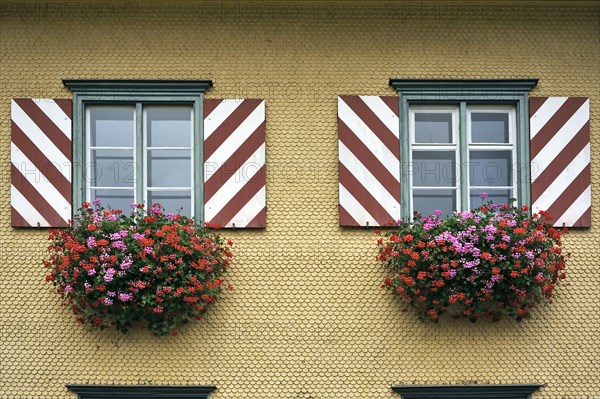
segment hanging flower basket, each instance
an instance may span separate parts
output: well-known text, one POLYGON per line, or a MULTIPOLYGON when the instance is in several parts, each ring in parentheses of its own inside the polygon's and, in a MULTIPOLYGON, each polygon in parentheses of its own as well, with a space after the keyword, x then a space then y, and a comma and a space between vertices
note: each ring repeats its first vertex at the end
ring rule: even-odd
POLYGON ((506 316, 520 320, 529 316, 531 308, 542 301, 552 303, 552 296, 556 284, 565 279, 565 258, 561 246, 561 234, 565 232, 551 227, 549 214, 542 212, 529 216, 527 207, 518 208, 511 205, 498 205, 488 202, 473 210, 454 214, 445 219, 440 218, 441 211, 436 211, 433 216, 421 217, 417 214, 411 223, 400 221, 394 231, 387 233, 378 240, 379 252, 377 259, 383 263, 389 272, 382 287, 390 291, 404 303, 415 309, 421 318, 436 321, 446 312, 455 317, 464 317, 474 321, 480 318, 489 318, 495 321, 506 316))
POLYGON ((146 211, 142 205, 131 204, 134 209, 129 216, 121 211, 103 208, 98 200, 92 205, 84 202, 69 228, 49 231, 49 255, 43 262, 49 270, 46 280, 52 283, 82 324, 99 329, 113 327, 124 333, 136 325, 143 326, 156 335, 177 334, 176 328, 194 319, 199 319, 219 296, 224 285, 223 276, 231 262, 231 240, 226 241, 209 226, 197 226, 192 219, 176 214, 165 214, 160 204, 156 204, 146 211))

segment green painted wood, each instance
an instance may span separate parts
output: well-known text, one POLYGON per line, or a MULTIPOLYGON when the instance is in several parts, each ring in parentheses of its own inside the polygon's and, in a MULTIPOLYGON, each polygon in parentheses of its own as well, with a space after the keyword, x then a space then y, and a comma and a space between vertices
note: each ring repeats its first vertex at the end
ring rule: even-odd
POLYGON ((406 93, 412 92, 417 93, 433 93, 437 95, 442 95, 455 92, 461 93, 470 92, 481 92, 490 95, 513 92, 529 92, 538 82, 538 78, 524 79, 408 79, 390 78, 389 84, 397 90, 406 93))
POLYGON ((196 164, 194 172, 194 217, 196 221, 204 222, 204 147, 204 134, 203 130, 204 112, 203 110, 204 96, 202 92, 199 99, 194 102, 193 111, 194 126, 193 137, 193 153, 192 155, 196 161, 196 164))
MULTIPOLYGON (((455 104, 462 108, 462 102, 471 105, 499 105, 506 104, 515 106, 517 119, 517 161, 519 166, 517 176, 518 204, 523 205, 530 205, 530 184, 529 131, 528 98, 529 91, 537 84, 538 79, 458 79, 454 80, 444 79, 403 79, 391 78, 388 83, 397 90, 401 105, 400 132, 401 160, 407 160, 410 149, 410 141, 408 137, 408 110, 411 105, 455 104)), ((403 218, 409 217, 410 188, 408 184, 408 165, 401 161, 401 209, 403 218)), ((463 121, 461 109, 461 126, 466 126, 466 113, 463 121)), ((461 201, 465 200, 464 194, 461 190, 461 201)), ((461 157, 464 155, 461 145, 461 157)))
POLYGON ((183 94, 198 94, 203 92, 212 86, 212 80, 163 80, 159 81, 151 80, 90 80, 64 79, 62 83, 74 92, 87 94, 112 95, 118 97, 134 96, 135 97, 143 93, 150 95, 167 95, 179 96, 183 94))
POLYGON ((467 170, 468 166, 463 161, 468 159, 468 148, 467 125, 467 105, 465 101, 461 101, 459 108, 459 147, 460 159, 459 163, 460 171, 460 185, 461 207, 462 210, 468 209, 466 205, 468 203, 469 195, 469 187, 468 174, 467 170))
POLYGON ((84 178, 84 172, 86 167, 84 154, 85 150, 85 132, 83 112, 83 104, 78 95, 74 94, 72 108, 73 115, 72 138, 72 173, 71 177, 72 183, 72 215, 76 212, 85 197, 83 190, 85 189, 84 178))
POLYGON ((144 150, 145 144, 143 138, 143 115, 142 102, 136 103, 135 116, 135 164, 134 187, 136 202, 141 204, 144 200, 144 192, 143 187, 145 183, 141 180, 147 178, 144 174, 143 160, 144 158, 144 150))
POLYGON ((542 385, 538 384, 507 384, 505 385, 415 385, 393 386, 392 390, 400 395, 402 399, 530 399, 532 394, 539 389, 542 385))
MULTIPOLYGON (((203 197, 203 107, 204 91, 212 86, 212 80, 172 80, 162 81, 140 80, 68 80, 63 80, 63 84, 73 92, 73 173, 72 177, 73 197, 73 211, 74 213, 85 198, 86 187, 85 176, 86 161, 85 156, 86 141, 85 134, 85 108, 87 104, 122 104, 127 103, 136 105, 136 163, 140 163, 143 155, 143 125, 142 104, 189 104, 193 106, 194 118, 196 122, 194 128, 194 145, 193 155, 199 164, 194 180, 195 209, 194 216, 202 222, 204 216, 203 197)), ((136 195, 139 202, 143 200, 142 182, 138 180, 145 178, 139 169, 136 174, 136 195)))
POLYGON ((517 177, 518 181, 517 183, 519 194, 518 202, 520 206, 526 205, 531 206, 531 173, 530 150, 529 117, 529 101, 527 95, 523 95, 517 105, 517 110, 516 114, 517 120, 517 136, 516 140, 517 150, 517 160, 518 170, 517 177))
POLYGON ((66 385, 67 389, 77 394, 79 399, 182 399, 209 399, 209 394, 215 390, 216 386, 202 385, 173 385, 173 386, 159 385, 155 386, 145 385, 66 385))
POLYGON ((410 156, 411 146, 409 132, 409 105, 407 99, 402 95, 400 95, 400 134, 400 170, 401 192, 401 199, 400 203, 401 209, 401 218, 404 220, 412 220, 412 216, 410 213, 411 198, 410 185, 410 156))

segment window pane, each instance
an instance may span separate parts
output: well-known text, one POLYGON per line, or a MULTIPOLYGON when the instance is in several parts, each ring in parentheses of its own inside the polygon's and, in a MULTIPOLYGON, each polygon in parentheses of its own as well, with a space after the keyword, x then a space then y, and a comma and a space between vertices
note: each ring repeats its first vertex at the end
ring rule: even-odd
POLYGON ((153 187, 191 187, 191 150, 148 150, 147 173, 148 186, 153 187))
POLYGON ((415 113, 415 143, 452 143, 452 113, 415 113))
POLYGON ((457 209, 456 198, 456 190, 435 190, 413 189, 413 210, 419 212, 422 216, 432 215, 435 210, 442 210, 442 217, 447 216, 457 209))
POLYGON ((135 167, 133 159, 133 150, 92 150, 90 163, 86 166, 89 173, 91 186, 100 187, 133 187, 135 180, 135 167))
POLYGON ((101 199, 101 205, 105 207, 105 208, 120 209, 124 211, 124 213, 128 213, 132 210, 130 206, 134 201, 134 190, 119 190, 115 189, 111 190, 107 189, 91 189, 91 200, 97 199, 101 199))
POLYGON ((151 205, 155 203, 160 203, 165 208, 166 212, 176 213, 182 207, 181 214, 190 217, 191 215, 191 190, 179 191, 166 191, 148 190, 148 205, 151 205))
POLYGON ((512 151, 500 151, 470 150, 469 175, 469 181, 472 186, 512 186, 512 151))
POLYGON ((508 189, 504 190, 490 189, 470 189, 470 207, 475 208, 483 205, 484 201, 486 202, 491 200, 495 204, 507 204, 510 198, 513 197, 512 190, 508 189), (480 196, 482 192, 488 193, 488 197, 484 200, 481 199, 480 196))
POLYGON ((471 113, 471 139, 473 143, 509 143, 509 136, 508 113, 485 113, 471 113))
POLYGON ((133 147, 134 137, 134 107, 128 106, 124 107, 108 106, 89 106, 91 146, 110 147, 133 147))
POLYGON ((413 177, 413 186, 417 187, 422 186, 440 186, 447 187, 456 185, 456 172, 455 151, 413 151, 412 171, 413 177))
POLYGON ((167 107, 146 107, 147 129, 148 147, 191 147, 191 107, 187 106, 167 107))

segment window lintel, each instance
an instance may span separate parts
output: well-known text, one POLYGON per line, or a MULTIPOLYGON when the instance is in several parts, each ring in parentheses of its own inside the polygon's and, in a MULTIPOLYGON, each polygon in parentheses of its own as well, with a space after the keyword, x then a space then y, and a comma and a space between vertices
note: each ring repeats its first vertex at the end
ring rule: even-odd
POLYGON ((180 95, 199 95, 203 93, 212 86, 212 80, 94 80, 64 79, 63 84, 71 90, 76 95, 114 95, 118 94, 127 95, 180 95))
POLYGON ((538 78, 526 79, 409 79, 389 78, 389 84, 396 89, 399 94, 403 96, 413 96, 417 95, 424 96, 428 94, 438 94, 442 93, 449 98, 476 98, 482 95, 483 97, 498 96, 498 98, 526 95, 531 89, 537 85, 538 78))
POLYGON ((531 394, 543 386, 539 384, 504 384, 502 385, 413 385, 393 386, 392 390, 401 395, 402 399, 480 399, 484 398, 489 399, 515 399, 519 398, 526 399, 531 398, 531 394))
POLYGON ((207 399, 209 394, 215 390, 217 386, 201 385, 175 385, 171 386, 163 385, 142 385, 66 385, 67 389, 77 394, 79 399, 105 399, 117 397, 127 399, 143 399, 160 398, 165 399, 169 398, 178 399, 207 399))

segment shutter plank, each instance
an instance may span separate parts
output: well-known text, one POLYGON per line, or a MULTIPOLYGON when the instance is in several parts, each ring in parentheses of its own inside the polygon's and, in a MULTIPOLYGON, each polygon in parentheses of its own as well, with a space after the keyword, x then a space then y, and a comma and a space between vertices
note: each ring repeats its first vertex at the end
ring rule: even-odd
POLYGON ((205 100, 204 129, 205 133, 204 170, 204 202, 206 222, 228 228, 266 228, 266 201, 265 132, 266 128, 265 115, 265 101, 257 99, 233 99, 217 100, 205 100))
POLYGON ((338 96, 339 191, 339 226, 384 226, 400 218, 400 186, 399 101, 397 96, 338 96))
POLYGON ((532 183, 531 188, 532 212, 547 211, 554 217, 554 227, 591 227, 591 190, 589 97, 539 97, 530 99, 530 126, 532 183))
POLYGON ((72 187, 71 176, 72 147, 71 130, 72 101, 68 99, 12 99, 11 104, 11 223, 12 227, 66 227, 71 216, 72 187))

